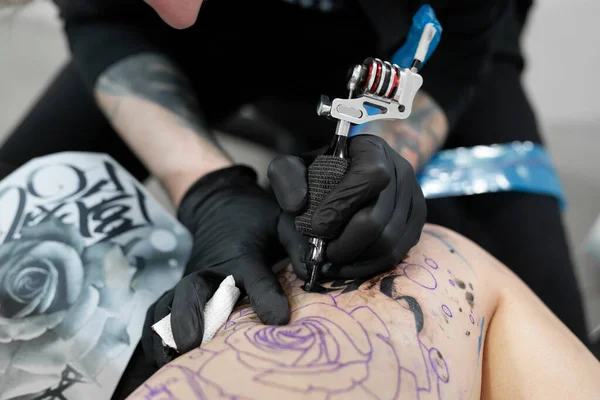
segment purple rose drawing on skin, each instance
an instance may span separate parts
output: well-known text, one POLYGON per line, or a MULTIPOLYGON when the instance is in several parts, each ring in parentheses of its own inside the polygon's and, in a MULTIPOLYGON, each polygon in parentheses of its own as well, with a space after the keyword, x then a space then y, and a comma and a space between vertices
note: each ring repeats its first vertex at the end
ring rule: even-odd
MULTIPOLYGON (((380 305, 387 308, 397 303, 393 316, 378 317, 377 308, 366 305, 349 306, 340 293, 324 295, 307 294, 302 288, 304 282, 290 271, 280 273, 279 280, 287 295, 292 309, 290 325, 284 326, 267 326, 262 324, 250 306, 242 305, 234 311, 212 345, 198 348, 179 358, 156 373, 152 379, 132 394, 131 400, 160 400, 172 397, 173 392, 178 392, 178 398, 213 399, 258 399, 267 398, 293 400, 317 399, 321 400, 370 399, 443 399, 452 398, 450 363, 428 338, 424 341, 418 326, 424 322, 423 310, 415 298, 407 295, 391 296, 385 293, 391 303, 380 305), (386 322, 389 318, 398 323, 393 340, 386 322)), ((402 275, 388 275, 393 279, 407 279, 402 275)))
POLYGON ((30 395, 59 383, 67 365, 89 380, 93 380, 109 360, 119 355, 130 344, 127 328, 133 291, 130 284, 136 270, 130 263, 121 247, 109 242, 103 242, 86 247, 78 229, 72 225, 66 225, 53 218, 36 226, 22 229, 20 239, 0 245, 0 400, 30 395))
POLYGON ((256 389, 258 394, 269 386, 271 395, 289 399, 329 399, 359 394, 367 398, 393 399, 397 397, 399 385, 382 385, 381 374, 396 376, 401 372, 395 351, 389 343, 390 335, 386 326, 368 306, 361 306, 348 312, 338 307, 331 297, 331 303, 312 303, 292 311, 292 322, 286 326, 267 326, 250 321, 234 324, 225 340, 225 349, 206 360, 195 374, 197 378, 204 382, 203 388, 210 392, 211 388, 226 396, 245 398, 256 389), (232 384, 229 377, 213 373, 222 370, 219 366, 241 363, 249 373, 240 374, 236 379, 237 384, 232 384), (368 328, 362 324, 368 320, 368 328), (303 375, 306 379, 297 379, 303 375))

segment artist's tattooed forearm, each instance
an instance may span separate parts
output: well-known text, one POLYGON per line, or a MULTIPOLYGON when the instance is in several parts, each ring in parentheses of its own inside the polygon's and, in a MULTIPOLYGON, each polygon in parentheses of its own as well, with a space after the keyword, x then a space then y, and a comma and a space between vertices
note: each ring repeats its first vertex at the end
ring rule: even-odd
POLYGON ((379 120, 368 125, 363 132, 379 136, 386 140, 390 146, 411 163, 416 170, 420 169, 435 153, 443 144, 447 136, 447 122, 443 111, 426 93, 419 93, 415 98, 411 115, 405 120, 379 120))
POLYGON ((137 55, 131 56, 113 65, 99 77, 95 88, 97 93, 117 97, 112 103, 111 109, 106 111, 109 117, 115 118, 119 111, 120 101, 130 95, 165 108, 177 117, 178 123, 199 133, 208 132, 202 121, 197 100, 189 82, 187 78, 171 60, 161 54, 149 53, 144 53, 137 55))

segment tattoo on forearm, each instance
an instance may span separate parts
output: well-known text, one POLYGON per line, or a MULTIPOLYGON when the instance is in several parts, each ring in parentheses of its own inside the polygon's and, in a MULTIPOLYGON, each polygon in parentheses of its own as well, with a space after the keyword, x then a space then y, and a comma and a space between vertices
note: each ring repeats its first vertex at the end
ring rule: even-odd
POLYGON ((366 126, 363 132, 379 136, 386 140, 390 146, 411 163, 416 170, 421 168, 443 144, 447 136, 447 122, 444 114, 440 107, 427 95, 419 92, 415 99, 410 117, 405 120, 382 120, 376 121, 366 126))
MULTIPOLYGON (((467 381, 457 378, 465 371, 465 366, 445 358, 445 344, 432 345, 433 338, 443 335, 442 325, 459 324, 467 328, 461 342, 458 338, 446 345, 463 346, 463 352, 469 351, 479 358, 484 320, 472 300, 475 288, 472 282, 464 282, 447 267, 423 255, 412 263, 402 263, 387 274, 371 279, 341 280, 327 284, 328 291, 318 295, 308 294, 302 290, 303 283, 290 269, 279 275, 280 283, 297 308, 292 310, 291 324, 284 326, 267 326, 260 324, 254 311, 248 307, 239 308, 232 313, 220 334, 223 342, 214 347, 198 348, 176 360, 155 375, 153 379, 134 393, 134 399, 185 398, 283 398, 306 399, 311 398, 444 399, 456 397, 457 389, 467 397, 472 388, 467 381), (367 301, 362 304, 347 302, 345 298, 373 298, 379 292, 394 302, 377 307, 367 301), (399 334, 392 318, 409 322, 411 313, 415 326, 399 334), (424 302, 417 299, 415 293, 431 293, 426 297, 437 300, 424 302), (394 311, 383 314, 384 309, 394 311)), ((456 250, 449 248, 452 258, 462 262, 456 250)), ((438 240, 432 234, 428 240, 438 240)))
POLYGON ((181 125, 200 133, 208 132, 202 121, 197 100, 187 78, 171 60, 161 54, 149 53, 144 53, 137 55, 131 56, 113 65, 99 77, 95 88, 97 92, 118 97, 111 110, 106 110, 110 117, 115 117, 120 104, 119 100, 129 96, 134 96, 163 107, 175 115, 181 125))

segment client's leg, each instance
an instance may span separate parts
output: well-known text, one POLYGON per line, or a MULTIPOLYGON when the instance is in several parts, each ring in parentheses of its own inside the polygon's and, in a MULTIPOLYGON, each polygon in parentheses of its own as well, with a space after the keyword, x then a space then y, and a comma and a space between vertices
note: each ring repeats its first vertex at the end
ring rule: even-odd
POLYGON ((576 338, 513 273, 472 242, 444 228, 427 225, 420 240, 404 261, 389 272, 368 280, 331 282, 325 294, 305 293, 302 284, 289 268, 280 273, 280 281, 287 294, 292 312, 290 325, 284 326, 264 326, 248 305, 240 305, 211 342, 180 357, 161 369, 132 395, 132 399, 212 399, 233 398, 256 399, 473 399, 479 398, 520 399, 528 398, 587 399, 600 392, 600 365, 576 338))
MULTIPOLYGON (((483 357, 482 399, 502 400, 507 399, 582 399, 597 399, 600 393, 600 364, 581 341, 563 324, 525 284, 517 279, 503 265, 498 265, 498 270, 503 273, 496 283, 501 289, 500 300, 488 330, 483 357)), ((577 312, 577 304, 573 309, 577 312)))
POLYGON ((302 282, 288 268, 279 277, 288 297, 291 309, 291 323, 287 326, 263 326, 247 304, 236 309, 224 327, 210 343, 177 359, 156 374, 134 394, 133 398, 158 399, 168 395, 172 398, 323 399, 442 399, 477 398, 479 394, 483 345, 486 329, 495 307, 497 291, 480 266, 489 262, 490 257, 468 242, 466 246, 449 239, 446 230, 436 227, 427 227, 420 242, 403 262, 387 273, 368 280, 332 282, 326 285, 328 292, 324 294, 307 293, 302 290, 302 282))

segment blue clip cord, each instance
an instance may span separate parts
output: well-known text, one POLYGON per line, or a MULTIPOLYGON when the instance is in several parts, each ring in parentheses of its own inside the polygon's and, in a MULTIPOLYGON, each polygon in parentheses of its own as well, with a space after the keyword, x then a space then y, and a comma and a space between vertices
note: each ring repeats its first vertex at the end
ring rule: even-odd
POLYGON ((391 62, 403 68, 408 68, 412 65, 417 48, 426 25, 430 23, 434 25, 436 33, 429 47, 428 52, 420 68, 423 66, 437 47, 441 39, 442 27, 432 7, 428 5, 422 5, 412 18, 412 25, 408 34, 407 39, 403 45, 392 57, 391 62))
POLYGON ((515 142, 511 143, 445 150, 436 154, 418 175, 418 179, 426 198, 452 197, 486 193, 515 191, 547 195, 554 197, 558 200, 562 211, 566 210, 567 202, 561 184, 550 157, 542 146, 528 142, 515 142))

